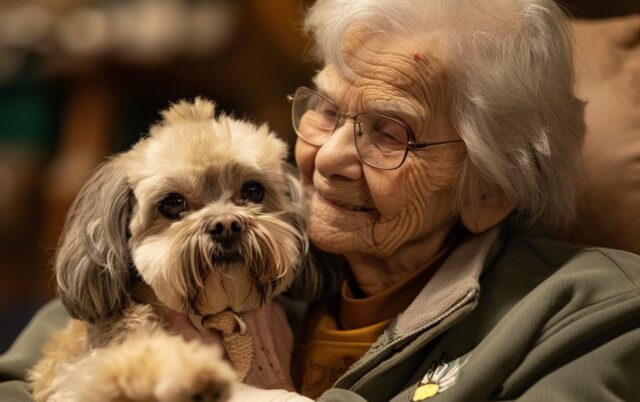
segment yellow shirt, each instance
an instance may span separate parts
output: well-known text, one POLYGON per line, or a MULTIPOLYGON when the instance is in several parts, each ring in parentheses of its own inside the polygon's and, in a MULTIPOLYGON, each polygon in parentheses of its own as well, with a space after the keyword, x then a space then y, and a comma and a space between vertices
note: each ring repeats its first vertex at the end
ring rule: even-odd
POLYGON ((342 374, 367 351, 396 315, 405 310, 422 289, 433 273, 433 263, 422 269, 413 273, 385 290, 369 297, 355 298, 350 288, 354 287, 353 280, 345 280, 342 285, 339 299, 336 305, 324 306, 311 314, 306 334, 301 343, 295 347, 293 362, 293 378, 297 389, 304 395, 314 399, 331 387, 342 374))

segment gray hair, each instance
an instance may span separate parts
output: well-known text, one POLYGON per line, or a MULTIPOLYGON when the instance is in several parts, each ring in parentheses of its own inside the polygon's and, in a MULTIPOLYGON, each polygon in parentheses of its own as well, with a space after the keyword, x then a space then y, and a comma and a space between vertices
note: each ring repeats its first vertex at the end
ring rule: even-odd
POLYGON ((457 191, 457 206, 473 203, 474 195, 492 187, 501 190, 516 206, 516 222, 522 228, 553 233, 564 226, 574 217, 575 178, 584 130, 583 114, 584 104, 574 96, 574 77, 570 36, 563 13, 552 0, 320 0, 310 9, 305 22, 305 31, 313 36, 316 56, 325 64, 332 64, 344 74, 350 73, 341 56, 342 38, 348 29, 357 25, 378 32, 407 37, 437 30, 443 39, 444 61, 450 70, 451 86, 450 119, 467 146, 468 156, 461 171, 457 191))

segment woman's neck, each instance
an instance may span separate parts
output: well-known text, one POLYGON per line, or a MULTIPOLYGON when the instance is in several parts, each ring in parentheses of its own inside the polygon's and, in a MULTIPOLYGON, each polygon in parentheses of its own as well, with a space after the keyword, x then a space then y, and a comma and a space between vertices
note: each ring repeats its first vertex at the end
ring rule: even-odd
MULTIPOLYGON (((432 233, 424 237, 405 244, 388 257, 381 257, 370 255, 359 254, 345 255, 356 283, 365 296, 371 296, 389 287, 398 282, 408 275, 427 266, 433 265, 458 242, 462 229, 455 225, 432 233)), ((434 265, 431 269, 438 269, 434 265)))

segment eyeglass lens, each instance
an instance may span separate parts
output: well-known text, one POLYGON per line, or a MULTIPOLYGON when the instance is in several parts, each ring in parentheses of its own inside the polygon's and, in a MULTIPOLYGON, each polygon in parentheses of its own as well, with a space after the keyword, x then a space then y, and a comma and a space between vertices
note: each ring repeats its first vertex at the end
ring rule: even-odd
MULTIPOLYGON (((406 127, 400 122, 388 117, 373 113, 360 113, 354 117, 354 134, 356 148, 360 157, 368 164, 383 169, 394 169, 400 166, 404 160, 407 151, 408 135, 406 127)), ((292 118, 295 131, 305 141, 316 146, 322 146, 331 136, 335 130, 347 117, 341 113, 335 104, 322 96, 306 88, 297 88, 292 107, 292 118)))

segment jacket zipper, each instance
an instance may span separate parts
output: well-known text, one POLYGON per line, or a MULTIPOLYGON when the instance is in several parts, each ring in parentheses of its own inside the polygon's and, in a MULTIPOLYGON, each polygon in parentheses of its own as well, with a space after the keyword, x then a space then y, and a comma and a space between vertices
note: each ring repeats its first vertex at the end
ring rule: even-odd
MULTIPOLYGON (((455 304, 449 309, 425 325, 412 331, 400 338, 398 338, 388 344, 383 348, 373 354, 368 360, 353 368, 336 381, 334 387, 338 387, 345 383, 349 379, 363 372, 364 369, 371 369, 379 364, 383 359, 381 357, 398 344, 407 339, 436 325, 448 317, 469 302, 477 294, 477 290, 474 289, 466 294, 465 297, 455 304)), ((363 378, 352 385, 349 389, 354 389, 360 385, 363 381, 363 378)))

